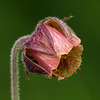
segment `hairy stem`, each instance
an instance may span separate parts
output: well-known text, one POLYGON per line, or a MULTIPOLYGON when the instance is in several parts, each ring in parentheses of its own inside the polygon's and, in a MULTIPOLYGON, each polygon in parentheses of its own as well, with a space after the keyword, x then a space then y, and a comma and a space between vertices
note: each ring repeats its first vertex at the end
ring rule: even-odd
POLYGON ((13 46, 11 53, 11 94, 12 100, 20 100, 19 93, 19 83, 18 85, 19 81, 19 77, 18 64, 18 58, 19 52, 18 54, 18 49, 20 49, 23 44, 29 39, 29 35, 27 36, 25 36, 18 39, 13 46))

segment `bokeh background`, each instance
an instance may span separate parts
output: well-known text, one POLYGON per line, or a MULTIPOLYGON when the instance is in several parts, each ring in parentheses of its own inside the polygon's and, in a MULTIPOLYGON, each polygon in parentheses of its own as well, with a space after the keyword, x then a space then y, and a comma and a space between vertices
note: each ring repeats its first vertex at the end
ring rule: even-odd
POLYGON ((82 56, 83 58, 83 62, 81 68, 82 70, 75 74, 66 80, 61 81, 57 81, 57 79, 56 78, 48 79, 43 76, 41 76, 35 75, 30 73, 30 79, 29 81, 26 77, 25 72, 22 62, 20 60, 20 84, 21 100, 100 100, 100 0, 11 0, 0 0, 0 100, 11 100, 10 95, 10 67, 9 69, 10 63, 10 53, 12 46, 16 40, 20 37, 31 33, 35 28, 39 20, 43 19, 46 17, 50 16, 54 16, 58 17, 62 19, 67 16, 73 15, 74 17, 67 21, 67 23, 76 33, 82 40, 82 43, 84 47, 84 51, 82 56))

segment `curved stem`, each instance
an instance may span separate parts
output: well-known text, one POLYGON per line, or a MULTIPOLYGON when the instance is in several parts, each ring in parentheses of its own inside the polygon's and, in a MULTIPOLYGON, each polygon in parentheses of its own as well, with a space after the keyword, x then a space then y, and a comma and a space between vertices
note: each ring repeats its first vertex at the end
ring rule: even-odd
POLYGON ((29 35, 27 36, 25 36, 18 39, 13 46, 11 53, 11 94, 12 100, 20 100, 19 93, 19 84, 18 86, 19 81, 19 77, 18 64, 18 56, 19 54, 17 49, 20 49, 23 44, 29 39, 29 35))

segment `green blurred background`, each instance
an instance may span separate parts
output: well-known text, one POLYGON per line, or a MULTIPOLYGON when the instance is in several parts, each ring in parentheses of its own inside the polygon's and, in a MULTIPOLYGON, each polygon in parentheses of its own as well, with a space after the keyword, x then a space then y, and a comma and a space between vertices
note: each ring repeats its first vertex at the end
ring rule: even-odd
POLYGON ((20 76, 21 100, 100 100, 100 0, 36 0, 22 0, 0 0, 0 53, 0 85, 0 100, 10 100, 10 67, 9 69, 10 61, 10 54, 11 48, 15 41, 16 40, 20 37, 24 35, 31 34, 31 33, 35 28, 39 20, 43 19, 46 17, 50 16, 54 16, 58 17, 62 19, 67 16, 74 15, 74 17, 67 21, 68 25, 75 31, 78 36, 82 39, 82 43, 84 47, 83 58, 83 62, 81 68, 82 70, 72 76, 66 80, 61 81, 57 81, 57 79, 56 78, 48 79, 43 76, 41 76, 35 75, 30 73, 30 79, 29 81, 26 77, 25 72, 22 62, 20 64, 20 76))

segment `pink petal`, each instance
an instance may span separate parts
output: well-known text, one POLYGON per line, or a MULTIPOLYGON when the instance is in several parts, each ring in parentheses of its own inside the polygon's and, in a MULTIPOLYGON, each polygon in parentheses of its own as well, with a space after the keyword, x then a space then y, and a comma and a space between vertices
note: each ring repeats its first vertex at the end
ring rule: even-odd
POLYGON ((44 69, 49 73, 52 74, 52 70, 57 68, 58 65, 60 60, 60 56, 58 57, 59 56, 50 55, 40 52, 35 52, 37 51, 30 50, 30 52, 38 62, 40 66, 44 69))
MULTIPOLYGON (((49 73, 39 65, 37 64, 27 57, 25 52, 27 51, 23 52, 23 57, 24 63, 26 66, 26 71, 29 72, 36 73, 36 74, 49 75, 49 73)), ((28 74, 27 75, 28 77, 28 74)))
POLYGON ((59 55, 68 54, 69 52, 73 47, 78 45, 79 43, 80 45, 80 39, 76 36, 73 34, 72 35, 72 41, 73 39, 74 43, 72 43, 68 40, 66 36, 57 30, 47 25, 46 26, 48 29, 53 39, 54 44, 54 48, 57 53, 57 55, 59 55))
POLYGON ((50 33, 44 24, 40 24, 35 32, 24 45, 24 49, 25 48, 33 49, 34 51, 43 52, 44 53, 56 55, 56 53, 53 47, 53 40, 50 33))
POLYGON ((72 40, 74 41, 73 45, 76 46, 80 44, 81 42, 81 40, 74 34, 72 34, 72 40))

